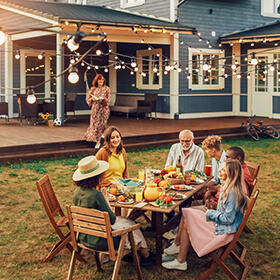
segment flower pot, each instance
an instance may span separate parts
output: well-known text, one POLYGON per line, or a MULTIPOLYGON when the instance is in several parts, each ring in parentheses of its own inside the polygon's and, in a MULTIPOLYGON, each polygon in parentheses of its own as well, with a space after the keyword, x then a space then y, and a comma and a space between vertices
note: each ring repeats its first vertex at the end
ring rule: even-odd
POLYGON ((53 127, 54 125, 54 121, 52 120, 47 120, 46 123, 48 127, 53 127))

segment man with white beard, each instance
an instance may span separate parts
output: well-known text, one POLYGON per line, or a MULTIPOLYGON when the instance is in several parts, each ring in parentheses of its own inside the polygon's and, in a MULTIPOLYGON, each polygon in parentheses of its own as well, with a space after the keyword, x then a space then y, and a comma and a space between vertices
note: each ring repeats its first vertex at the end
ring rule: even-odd
POLYGON ((198 170, 204 172, 204 152, 201 148, 194 144, 194 135, 192 131, 186 129, 186 130, 181 131, 179 135, 179 139, 180 143, 173 144, 170 149, 170 151, 166 162, 165 167, 172 165, 172 166, 176 167, 178 161, 180 155, 181 157, 181 161, 183 168, 183 172, 190 170, 198 170))

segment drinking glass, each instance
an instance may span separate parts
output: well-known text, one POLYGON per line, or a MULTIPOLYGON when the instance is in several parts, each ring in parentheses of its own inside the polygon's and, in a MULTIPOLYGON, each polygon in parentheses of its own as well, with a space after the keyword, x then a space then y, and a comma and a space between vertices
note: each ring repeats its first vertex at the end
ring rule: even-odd
POLYGON ((138 187, 136 188, 135 189, 136 201, 142 201, 143 199, 143 188, 142 187, 138 187))
POLYGON ((145 177, 145 170, 144 169, 140 169, 139 172, 139 176, 138 174, 139 179, 144 181, 145 177))
POLYGON ((205 173, 207 176, 211 176, 211 174, 212 166, 210 165, 205 165, 205 173))

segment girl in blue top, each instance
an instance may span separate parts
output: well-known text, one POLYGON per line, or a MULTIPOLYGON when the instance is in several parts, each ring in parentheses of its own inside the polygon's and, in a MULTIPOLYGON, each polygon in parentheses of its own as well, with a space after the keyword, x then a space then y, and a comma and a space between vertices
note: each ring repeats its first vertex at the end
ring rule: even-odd
POLYGON ((180 229, 178 233, 180 236, 180 241, 176 240, 170 247, 164 250, 165 254, 169 255, 180 254, 172 261, 162 263, 162 266, 169 269, 187 270, 187 266, 186 257, 191 244, 199 257, 203 256, 232 241, 234 234, 238 229, 242 221, 244 213, 249 205, 249 199, 246 194, 246 189, 243 177, 242 168, 240 162, 237 160, 227 160, 219 170, 219 178, 222 182, 221 192, 218 203, 217 210, 210 209, 205 213, 202 211, 190 208, 183 208, 182 210, 183 216, 181 220, 180 229))

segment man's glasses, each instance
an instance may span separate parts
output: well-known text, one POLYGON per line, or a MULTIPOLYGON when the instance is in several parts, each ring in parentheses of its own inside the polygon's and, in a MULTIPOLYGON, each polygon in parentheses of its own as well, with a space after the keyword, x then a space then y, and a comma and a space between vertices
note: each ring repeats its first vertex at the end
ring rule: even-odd
POLYGON ((188 140, 184 140, 180 139, 180 142, 183 143, 190 143, 193 139, 188 140))

